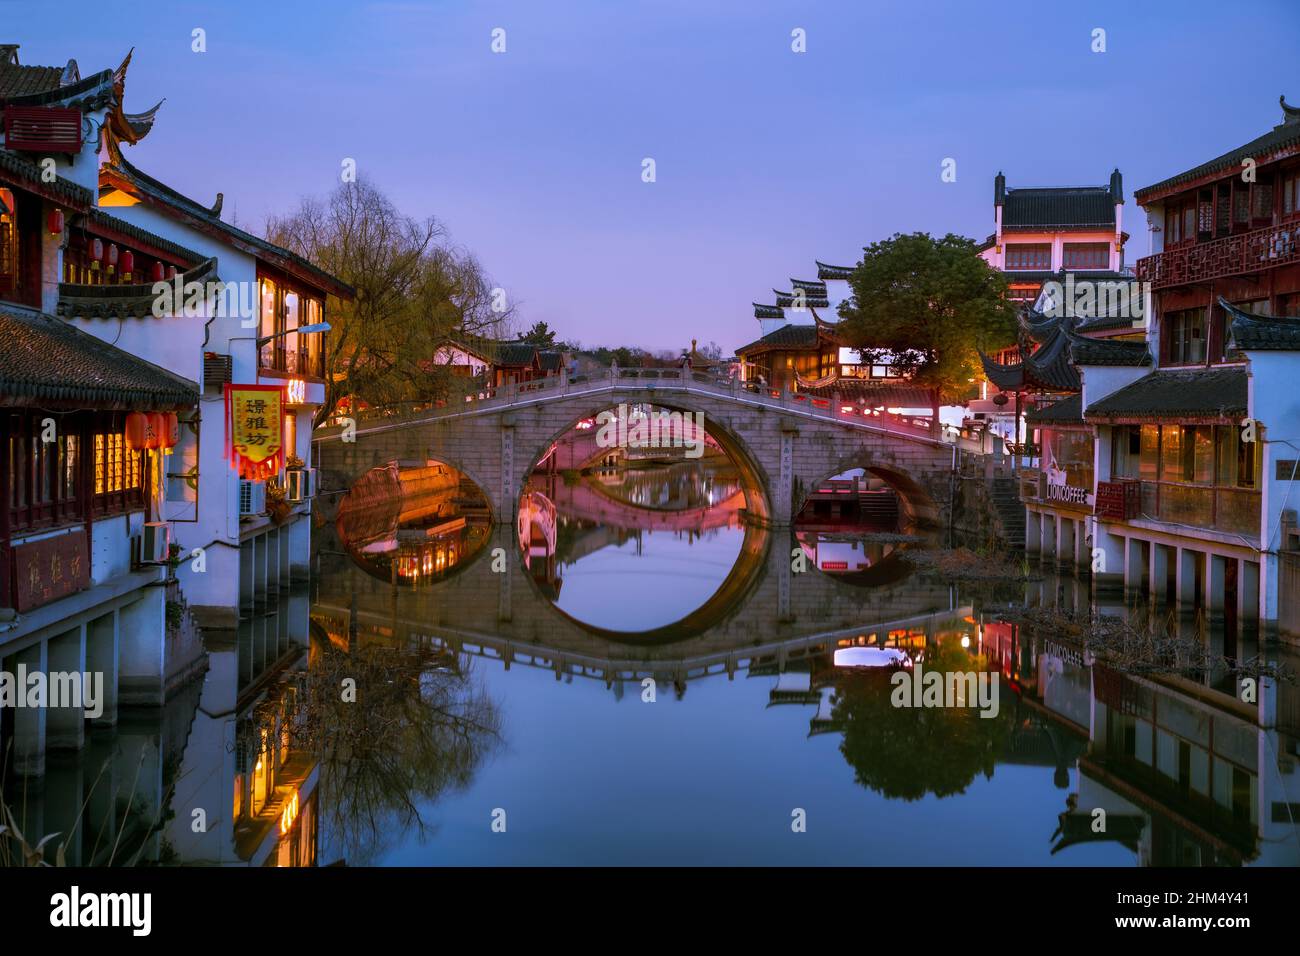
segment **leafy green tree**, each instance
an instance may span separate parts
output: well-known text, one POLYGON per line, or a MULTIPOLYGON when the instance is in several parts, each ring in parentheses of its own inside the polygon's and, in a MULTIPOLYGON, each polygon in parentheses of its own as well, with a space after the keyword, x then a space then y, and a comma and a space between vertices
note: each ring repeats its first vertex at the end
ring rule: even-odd
POLYGON ((555 345, 555 332, 551 330, 546 322, 540 321, 535 323, 528 331, 520 335, 520 341, 537 347, 541 349, 552 349, 555 345))
POLYGON ((865 363, 891 362, 900 373, 931 392, 934 427, 938 430, 938 409, 941 404, 968 400, 981 370, 977 352, 1001 348, 1015 341, 1015 308, 1005 299, 1006 278, 980 258, 974 241, 951 234, 937 240, 926 233, 900 234, 868 246, 849 280, 853 295, 840 306, 840 329, 849 346, 859 350, 865 363))

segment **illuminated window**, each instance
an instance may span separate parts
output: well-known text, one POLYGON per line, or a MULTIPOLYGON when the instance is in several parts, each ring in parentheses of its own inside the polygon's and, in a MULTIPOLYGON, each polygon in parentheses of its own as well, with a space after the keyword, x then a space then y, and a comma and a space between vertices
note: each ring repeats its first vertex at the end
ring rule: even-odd
MULTIPOLYGON (((272 280, 264 278, 260 280, 260 322, 259 337, 273 336, 278 330, 279 298, 277 286, 272 280)), ((279 339, 273 339, 261 346, 259 353, 259 365, 264 368, 275 368, 275 351, 279 343, 279 339)))
POLYGON ((16 215, 16 205, 13 192, 8 189, 0 188, 0 293, 12 292, 16 288, 18 272, 17 252, 18 254, 16 215))

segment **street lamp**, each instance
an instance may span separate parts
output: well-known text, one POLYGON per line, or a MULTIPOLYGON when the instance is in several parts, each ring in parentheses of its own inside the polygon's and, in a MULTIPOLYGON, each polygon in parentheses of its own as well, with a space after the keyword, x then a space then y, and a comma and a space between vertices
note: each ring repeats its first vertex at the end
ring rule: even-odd
POLYGON ((277 338, 295 333, 308 334, 326 332, 330 331, 331 327, 328 322, 320 322, 292 329, 288 329, 276 332, 269 335, 257 338, 257 344, 258 348, 277 338))

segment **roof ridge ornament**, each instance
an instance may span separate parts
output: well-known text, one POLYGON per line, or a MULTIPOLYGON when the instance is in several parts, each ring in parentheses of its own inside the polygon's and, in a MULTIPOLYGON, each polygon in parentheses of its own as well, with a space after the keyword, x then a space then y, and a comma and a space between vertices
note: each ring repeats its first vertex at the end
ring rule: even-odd
POLYGON ((81 79, 78 63, 75 59, 70 58, 67 63, 60 77, 59 87, 67 86, 77 82, 81 79))
POLYGON ((1292 106, 1287 103, 1285 99, 1285 94, 1279 95, 1279 102, 1283 111, 1283 121, 1281 125, 1300 125, 1300 107, 1292 106))
POLYGON ((220 218, 222 208, 224 199, 224 195, 222 192, 218 192, 214 203, 210 208, 210 214, 215 218, 220 218))

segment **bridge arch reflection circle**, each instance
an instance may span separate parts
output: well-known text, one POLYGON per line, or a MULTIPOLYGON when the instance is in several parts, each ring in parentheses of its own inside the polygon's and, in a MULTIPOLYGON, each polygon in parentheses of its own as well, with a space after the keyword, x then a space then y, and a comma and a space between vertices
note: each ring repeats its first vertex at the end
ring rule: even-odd
POLYGON ((357 565, 373 576, 396 585, 416 586, 445 580, 463 571, 482 555, 491 537, 493 517, 490 501, 482 488, 461 470, 441 459, 429 458, 421 460, 394 460, 373 468, 358 479, 339 504, 334 526, 340 542, 357 565))
POLYGON ((895 584, 910 575, 911 569, 902 557, 902 550, 917 539, 915 532, 926 523, 917 514, 924 515, 929 496, 909 478, 895 471, 850 457, 845 464, 803 489, 802 500, 794 518, 794 538, 807 563, 839 584, 855 587, 876 587, 895 584))
POLYGON ((519 551, 525 575, 556 612, 591 634, 622 644, 660 644, 689 638, 719 623, 739 605, 764 566, 770 537, 760 525, 768 510, 763 474, 738 438, 681 402, 661 403, 648 396, 646 401, 628 401, 611 409, 606 401, 593 405, 592 414, 574 420, 535 455, 516 508, 519 551), (626 437, 653 416, 666 430, 651 442, 626 437))

